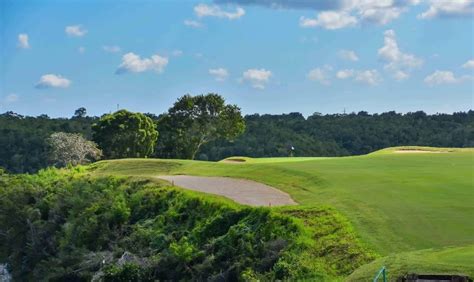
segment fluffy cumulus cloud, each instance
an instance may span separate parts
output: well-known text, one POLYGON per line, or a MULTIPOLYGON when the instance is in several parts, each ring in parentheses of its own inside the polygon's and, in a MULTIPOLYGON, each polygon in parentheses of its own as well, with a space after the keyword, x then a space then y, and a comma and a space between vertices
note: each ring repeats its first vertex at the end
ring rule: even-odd
POLYGON ((75 37, 80 37, 84 36, 87 32, 82 26, 83 25, 74 25, 70 26, 66 26, 65 31, 67 35, 75 37))
POLYGON ((316 27, 318 26, 327 29, 337 29, 355 26, 361 22, 366 23, 373 23, 381 25, 385 25, 398 18, 402 13, 407 11, 409 6, 419 4, 421 0, 335 0, 332 8, 325 9, 317 14, 315 18, 300 17, 300 25, 303 27, 316 27))
POLYGON ((236 7, 234 11, 229 11, 223 10, 220 6, 216 5, 198 4, 198 5, 194 7, 194 11, 197 17, 212 17, 225 18, 231 20, 237 19, 245 15, 245 11, 244 9, 240 7, 236 7))
POLYGON ((360 71, 355 74, 355 81, 374 86, 375 85, 379 84, 382 80, 380 75, 378 71, 374 69, 370 70, 368 70, 360 71))
POLYGON ((457 77, 453 72, 449 71, 444 71, 436 70, 435 72, 427 76, 424 80, 424 82, 428 85, 432 86, 444 84, 453 84, 460 83, 464 81, 472 79, 472 77, 466 75, 457 77))
POLYGON ((463 68, 474 69, 474 59, 470 59, 472 60, 469 60, 465 63, 462 65, 463 68))
POLYGON ((148 71, 155 71, 158 73, 162 73, 167 65, 168 63, 168 58, 161 56, 157 54, 152 56, 149 58, 143 58, 131 52, 126 54, 122 58, 122 62, 116 71, 116 74, 121 74, 130 72, 137 73, 148 71))
POLYGON ((70 80, 60 75, 50 74, 46 74, 42 76, 38 82, 35 87, 39 89, 54 88, 66 88, 70 86, 71 82, 70 80))
POLYGON ((194 20, 190 20, 188 20, 190 19, 184 20, 183 24, 189 27, 195 28, 199 28, 203 27, 202 23, 194 20))
POLYGON ((358 61, 359 59, 357 55, 354 51, 350 50, 340 50, 338 53, 339 57, 342 59, 350 61, 358 61))
POLYGON ((343 69, 345 70, 341 70, 337 71, 336 76, 337 78, 342 79, 346 79, 354 76, 355 71, 351 69, 343 69))
POLYGON ((330 76, 328 72, 329 70, 329 68, 315 68, 311 70, 310 70, 307 75, 307 78, 313 81, 319 82, 321 84, 325 85, 329 85, 330 83, 330 76))
POLYGON ((347 79, 351 78, 355 81, 365 84, 373 86, 379 84, 382 80, 382 79, 378 71, 374 69, 368 70, 358 70, 348 69, 345 69, 337 71, 336 76, 339 79, 347 79))
POLYGON ((402 13, 407 11, 409 6, 419 4, 421 0, 350 0, 346 2, 346 8, 355 12, 361 21, 383 25, 387 24, 394 20, 398 18, 402 13))
POLYGON ((328 29, 332 30, 337 29, 353 26, 357 24, 357 19, 346 12, 342 11, 343 12, 335 11, 325 11, 318 14, 316 18, 312 18, 300 17, 300 26, 305 27, 315 27, 319 26, 328 29))
POLYGON ((384 68, 392 73, 393 77, 398 80, 402 80, 409 77, 409 71, 415 68, 419 67, 423 64, 423 60, 411 54, 405 53, 401 51, 398 45, 396 37, 395 31, 391 30, 384 31, 384 44, 378 51, 378 55, 382 60, 386 62, 384 68))
POLYGON ((242 79, 242 81, 246 81, 250 83, 254 88, 259 89, 264 89, 269 81, 270 77, 272 76, 272 72, 269 70, 263 69, 249 69, 243 72, 242 79))
POLYGON ((117 53, 121 52, 121 48, 119 46, 113 45, 109 46, 105 45, 106 46, 102 46, 102 49, 107 52, 112 53, 117 53))
POLYGON ((422 19, 427 19, 447 17, 468 17, 474 15, 474 0, 429 0, 429 5, 427 10, 417 16, 422 19))
POLYGON ((18 47, 24 49, 30 48, 29 41, 29 39, 28 34, 23 33, 18 35, 18 47))
POLYGON ((209 74, 213 76, 214 76, 215 80, 218 81, 223 81, 227 78, 229 74, 227 70, 228 69, 222 68, 217 68, 215 69, 209 69, 209 74))

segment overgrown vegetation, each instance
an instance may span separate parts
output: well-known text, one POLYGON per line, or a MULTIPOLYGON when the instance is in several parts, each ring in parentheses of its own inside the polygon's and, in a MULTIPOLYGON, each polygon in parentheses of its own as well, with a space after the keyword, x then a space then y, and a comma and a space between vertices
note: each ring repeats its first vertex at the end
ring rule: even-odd
MULTIPOLYGON (((244 133, 232 142, 219 140, 202 145, 195 157, 204 160, 219 160, 231 156, 266 157, 280 157, 289 155, 291 146, 295 147, 294 156, 338 156, 364 154, 387 147, 396 146, 414 145, 444 147, 474 147, 474 111, 450 114, 442 114, 428 115, 423 112, 403 114, 392 112, 371 115, 364 112, 348 114, 334 114, 326 115, 314 114, 305 119, 300 113, 276 115, 249 115, 245 117, 246 128, 244 133)), ((82 113, 70 119, 51 119, 46 116, 34 117, 25 117, 12 113, 0 114, 0 166, 11 172, 34 172, 49 165, 46 140, 51 134, 58 131, 83 134, 87 139, 91 139, 91 125, 97 121, 97 117, 85 117, 82 113)), ((163 125, 159 127, 160 135, 154 157, 164 157, 177 156, 175 147, 167 147, 171 132, 163 125)), ((147 113, 156 123, 160 117, 147 113)), ((180 145, 177 141, 173 145, 180 145)))
POLYGON ((0 175, 0 262, 7 262, 15 280, 85 281, 90 279, 107 281, 200 280, 243 280, 306 279, 315 280, 334 279, 348 275, 359 266, 372 260, 374 256, 361 246, 347 221, 331 208, 298 209, 294 208, 274 210, 239 206, 225 200, 176 189, 160 182, 119 177, 88 177, 82 167, 69 170, 46 169, 35 175, 0 175))

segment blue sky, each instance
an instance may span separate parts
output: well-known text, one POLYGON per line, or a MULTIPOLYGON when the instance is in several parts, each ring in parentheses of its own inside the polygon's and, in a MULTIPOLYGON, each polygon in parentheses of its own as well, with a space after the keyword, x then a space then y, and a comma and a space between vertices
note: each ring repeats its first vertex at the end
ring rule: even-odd
POLYGON ((119 106, 133 111, 159 113, 166 111, 177 98, 183 94, 220 93, 228 102, 238 104, 244 113, 285 113, 297 111, 307 115, 317 112, 334 113, 358 111, 381 112, 392 110, 400 112, 423 110, 430 113, 472 110, 474 86, 474 0, 346 0, 322 1, 293 0, 139 1, 77 1, 1 0, 0 5, 0 112, 11 111, 29 115, 71 116, 75 109, 84 106, 92 116, 113 111, 119 106))

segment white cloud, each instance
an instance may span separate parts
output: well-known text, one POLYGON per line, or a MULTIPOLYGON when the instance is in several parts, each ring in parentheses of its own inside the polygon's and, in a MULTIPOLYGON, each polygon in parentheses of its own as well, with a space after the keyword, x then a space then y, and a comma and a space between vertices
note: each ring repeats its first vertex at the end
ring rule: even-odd
POLYGON ((141 59, 140 56, 131 52, 126 54, 122 58, 122 62, 116 71, 116 74, 120 74, 130 72, 138 73, 153 70, 159 73, 163 72, 168 63, 168 58, 157 55, 153 55, 149 58, 145 58, 141 59))
POLYGON ((259 89, 264 89, 269 80, 272 75, 272 72, 268 70, 261 68, 263 69, 249 69, 244 72, 243 73, 242 80, 244 81, 248 81, 252 86, 253 87, 259 89))
POLYGON ((429 0, 429 8, 424 12, 418 15, 418 18, 423 19, 429 19, 441 17, 468 17, 474 15, 474 0, 429 0))
POLYGON ((456 77, 453 72, 449 71, 442 71, 436 70, 435 72, 430 75, 427 76, 424 80, 425 83, 431 86, 443 84, 453 84, 460 83, 467 80, 472 79, 472 77, 467 75, 459 77, 456 77))
POLYGON ((327 72, 327 67, 326 69, 320 68, 314 68, 316 69, 312 69, 307 75, 307 78, 313 81, 316 81, 324 85, 329 85, 330 83, 329 75, 327 72))
POLYGON ((341 58, 345 60, 352 61, 358 61, 359 59, 357 55, 354 51, 350 50, 340 50, 338 53, 340 58, 341 58))
POLYGON ((209 74, 213 76, 214 76, 216 81, 223 81, 227 78, 229 74, 227 70, 224 68, 217 68, 215 69, 209 69, 209 74))
POLYGON ((245 15, 245 11, 243 8, 239 7, 236 8, 235 11, 228 11, 222 10, 219 6, 215 5, 200 4, 196 6, 195 5, 194 10, 195 14, 199 17, 207 17, 209 16, 221 18, 225 18, 231 20, 237 19, 245 15))
POLYGON ((312 18, 300 17, 300 26, 305 27, 313 27, 320 26, 327 29, 336 29, 354 26, 361 22, 372 23, 383 25, 387 24, 396 19, 399 18, 402 13, 407 11, 409 6, 419 4, 421 0, 342 0, 338 1, 334 1, 332 7, 317 14, 316 18, 312 18))
POLYGON ((83 29, 84 28, 80 25, 73 25, 71 26, 66 26, 65 31, 69 36, 80 37, 84 36, 87 32, 87 30, 83 29))
POLYGON ((121 48, 118 46, 114 45, 112 46, 102 46, 102 49, 107 52, 112 53, 116 53, 121 52, 121 48))
POLYGON ((85 47, 82 46, 78 48, 78 52, 82 54, 85 53, 85 49, 86 51, 85 47))
POLYGON ((18 35, 18 47, 24 49, 30 48, 29 41, 29 39, 28 34, 23 33, 18 35))
POLYGON ((354 9, 362 21, 383 25, 387 24, 396 19, 404 12, 407 11, 407 7, 410 5, 415 5, 419 3, 419 1, 405 0, 406 1, 390 0, 351 0, 353 1, 348 1, 351 8, 354 9))
POLYGON ((396 39, 396 35, 394 30, 388 30, 384 32, 384 46, 378 50, 378 56, 386 62, 384 68, 389 71, 391 71, 394 77, 399 80, 408 78, 409 75, 408 72, 413 69, 419 67, 423 64, 423 60, 411 54, 404 53, 399 49, 398 44, 396 39))
POLYGON ((334 11, 326 11, 318 14, 316 18, 312 18, 300 17, 300 26, 305 27, 314 27, 319 26, 328 29, 332 30, 337 29, 353 26, 357 24, 357 19, 344 11, 340 12, 334 11))
POLYGON ((14 103, 18 101, 20 96, 15 93, 11 93, 5 97, 5 102, 8 103, 14 103))
POLYGON ((173 50, 171 54, 172 54, 172 56, 178 57, 182 55, 183 55, 183 51, 181 50, 175 49, 177 50, 173 50))
POLYGON ((472 60, 469 60, 465 63, 461 66, 464 68, 467 68, 474 69, 474 59, 470 59, 472 60))
POLYGON ((66 88, 70 86, 71 82, 69 79, 65 78, 60 75, 50 74, 46 74, 42 76, 38 82, 35 87, 39 89, 50 88, 66 88))
POLYGON ((377 70, 371 69, 373 70, 369 70, 361 71, 357 72, 355 76, 355 81, 356 81, 370 85, 376 85, 380 83, 381 82, 381 78, 380 75, 377 70))
POLYGON ((203 26, 202 23, 194 20, 184 20, 184 25, 194 28, 201 28, 203 26))
POLYGON ((367 21, 368 21, 383 25, 387 24, 395 19, 397 19, 403 11, 405 9, 399 8, 390 8, 386 9, 371 9, 361 10, 360 13, 361 18, 367 21))
POLYGON ((360 70, 346 69, 342 69, 344 70, 340 70, 336 73, 336 77, 339 79, 344 79, 353 78, 353 80, 359 82, 364 83, 370 85, 375 85, 379 84, 382 80, 382 79, 378 71, 374 69, 370 70, 360 70))
POLYGON ((346 79, 354 76, 355 72, 354 70, 350 69, 343 69, 345 70, 340 70, 336 73, 336 77, 340 79, 346 79))

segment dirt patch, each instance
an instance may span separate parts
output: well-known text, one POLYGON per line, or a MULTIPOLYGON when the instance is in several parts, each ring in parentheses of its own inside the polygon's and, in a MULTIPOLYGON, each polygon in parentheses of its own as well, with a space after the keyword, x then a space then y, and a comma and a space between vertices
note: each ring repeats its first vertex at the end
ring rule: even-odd
POLYGON ((436 151, 424 150, 408 149, 406 150, 397 150, 393 152, 398 153, 450 153, 447 151, 436 151))
POLYGON ((168 176, 158 176, 156 177, 174 183, 174 185, 191 190, 224 196, 241 204, 253 206, 272 206, 293 205, 297 204, 288 194, 270 186, 253 181, 241 179, 222 177, 206 177, 182 175, 170 175, 168 176))

